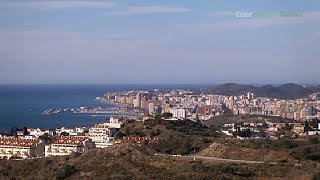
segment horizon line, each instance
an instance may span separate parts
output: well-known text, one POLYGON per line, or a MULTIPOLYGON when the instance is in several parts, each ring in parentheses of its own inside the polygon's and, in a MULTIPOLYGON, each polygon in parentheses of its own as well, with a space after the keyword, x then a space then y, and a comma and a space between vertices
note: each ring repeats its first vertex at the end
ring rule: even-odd
POLYGON ((269 83, 271 82, 261 83, 257 83, 253 82, 251 83, 231 82, 212 83, 208 82, 204 82, 198 83, 194 82, 178 83, 169 82, 157 83, 159 82, 153 83, 129 83, 131 82, 125 83, 1 83, 0 81, 0 85, 218 85, 229 84, 248 85, 278 85, 289 84, 308 85, 319 85, 320 83, 310 82, 296 83, 298 82, 275 82, 269 83))

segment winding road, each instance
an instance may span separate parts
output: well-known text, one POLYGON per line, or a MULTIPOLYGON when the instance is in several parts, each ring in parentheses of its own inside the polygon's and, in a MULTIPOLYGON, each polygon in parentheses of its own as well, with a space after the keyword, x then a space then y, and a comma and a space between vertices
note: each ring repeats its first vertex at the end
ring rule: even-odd
POLYGON ((228 159, 212 157, 204 156, 177 156, 180 158, 188 159, 199 160, 214 161, 214 162, 221 161, 226 162, 238 163, 255 164, 261 164, 265 162, 261 161, 252 161, 242 160, 228 159))

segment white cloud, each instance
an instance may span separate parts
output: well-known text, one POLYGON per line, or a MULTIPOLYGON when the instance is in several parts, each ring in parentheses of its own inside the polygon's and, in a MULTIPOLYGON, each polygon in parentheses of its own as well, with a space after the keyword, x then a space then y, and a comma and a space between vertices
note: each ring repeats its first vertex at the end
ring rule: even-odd
POLYGON ((54 9, 73 8, 91 8, 106 7, 110 7, 115 5, 116 4, 112 2, 92 1, 34 1, 30 2, 13 2, 1 3, 0 6, 22 7, 26 8, 45 9, 54 9))
POLYGON ((129 7, 128 9, 121 11, 106 12, 105 14, 108 15, 136 15, 147 14, 166 13, 183 13, 190 12, 191 10, 187 8, 177 7, 159 6, 139 6, 135 7, 129 7))

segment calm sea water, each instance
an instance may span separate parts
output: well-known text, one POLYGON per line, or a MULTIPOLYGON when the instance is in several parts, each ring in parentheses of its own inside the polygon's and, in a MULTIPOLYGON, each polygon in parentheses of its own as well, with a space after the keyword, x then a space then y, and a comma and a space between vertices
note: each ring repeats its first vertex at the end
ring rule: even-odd
POLYGON ((65 112, 52 115, 43 115, 42 113, 45 109, 54 108, 62 109, 63 108, 75 108, 83 106, 92 107, 101 107, 106 108, 113 107, 113 105, 105 104, 98 102, 95 98, 102 95, 107 92, 137 89, 169 88, 193 88, 206 87, 206 85, 0 85, 0 131, 8 131, 13 127, 23 128, 25 126, 35 128, 53 128, 60 127, 89 126, 98 123, 105 122, 106 117, 99 116, 93 117, 87 114, 76 114, 65 112))

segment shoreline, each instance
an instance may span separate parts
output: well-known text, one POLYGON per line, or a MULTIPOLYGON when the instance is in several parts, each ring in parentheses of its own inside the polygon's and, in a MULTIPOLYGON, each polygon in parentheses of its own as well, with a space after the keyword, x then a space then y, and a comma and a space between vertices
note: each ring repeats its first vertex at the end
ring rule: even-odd
POLYGON ((115 102, 112 100, 107 100, 102 97, 97 97, 101 99, 97 99, 98 101, 102 103, 107 104, 113 105, 120 108, 123 108, 132 107, 130 106, 129 105, 115 102))

